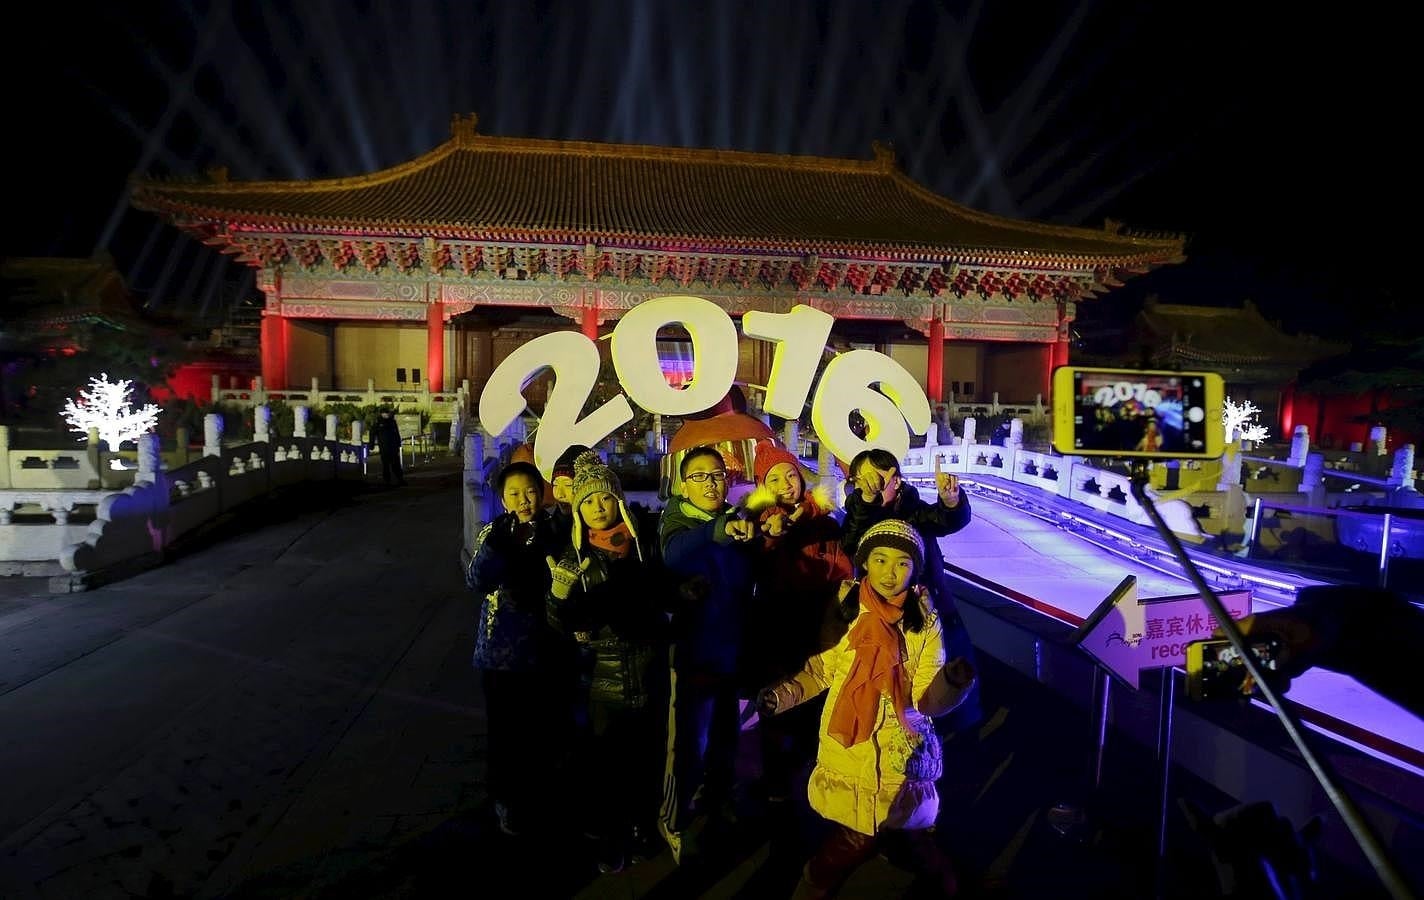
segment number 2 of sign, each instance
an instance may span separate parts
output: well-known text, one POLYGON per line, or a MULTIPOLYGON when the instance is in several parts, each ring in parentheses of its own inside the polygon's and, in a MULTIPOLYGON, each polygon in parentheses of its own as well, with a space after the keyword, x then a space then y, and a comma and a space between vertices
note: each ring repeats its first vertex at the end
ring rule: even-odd
MULTIPOLYGON (((543 335, 519 347, 498 366, 480 395, 479 418, 487 434, 500 435, 528 406, 521 392, 545 369, 553 370, 554 383, 535 437, 535 464, 547 477, 559 455, 575 444, 593 446, 634 417, 629 398, 646 411, 674 417, 708 409, 723 399, 735 380, 738 353, 736 327, 725 311, 702 297, 668 296, 640 303, 621 318, 612 334, 611 357, 623 392, 579 419, 601 368, 596 344, 580 332, 564 331, 543 335), (693 370, 690 382, 682 389, 671 387, 663 376, 655 348, 658 330, 673 323, 681 324, 692 338, 693 370)), ((849 460, 862 450, 877 446, 902 458, 909 449, 909 433, 925 434, 932 413, 922 387, 902 365, 882 353, 860 349, 838 355, 824 368, 812 402, 812 423, 820 441, 839 459, 849 460), (849 414, 858 409, 869 428, 863 441, 850 430, 849 414)), ((799 419, 835 319, 827 313, 799 304, 787 313, 747 312, 742 319, 745 335, 776 344, 764 409, 785 419, 799 419)))

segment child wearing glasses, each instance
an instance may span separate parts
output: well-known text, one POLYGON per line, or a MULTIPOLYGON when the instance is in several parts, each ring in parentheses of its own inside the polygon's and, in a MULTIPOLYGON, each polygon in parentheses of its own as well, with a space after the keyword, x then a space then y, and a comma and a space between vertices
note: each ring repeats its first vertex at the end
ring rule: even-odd
POLYGON ((842 601, 853 616, 849 630, 835 646, 809 659, 798 674, 759 692, 757 710, 766 717, 781 714, 825 691, 816 763, 809 780, 808 796, 812 809, 832 824, 828 836, 806 865, 795 897, 818 898, 833 894, 859 865, 872 857, 891 834, 909 846, 911 865, 945 897, 957 893, 957 879, 932 830, 938 814, 937 780, 942 773, 941 746, 929 717, 946 713, 960 703, 976 678, 972 665, 960 657, 947 664, 939 619, 916 581, 924 566, 925 543, 910 524, 893 518, 869 527, 856 548, 855 562, 864 577, 845 586, 842 601))
POLYGON ((733 821, 732 796, 740 721, 737 677, 744 612, 752 591, 751 544, 758 527, 727 502, 727 469, 722 455, 712 446, 698 446, 686 452, 679 465, 681 493, 670 498, 660 519, 659 536, 664 564, 679 584, 672 617, 672 666, 667 763, 659 828, 679 864, 698 852, 700 839, 709 823, 725 825, 733 821))

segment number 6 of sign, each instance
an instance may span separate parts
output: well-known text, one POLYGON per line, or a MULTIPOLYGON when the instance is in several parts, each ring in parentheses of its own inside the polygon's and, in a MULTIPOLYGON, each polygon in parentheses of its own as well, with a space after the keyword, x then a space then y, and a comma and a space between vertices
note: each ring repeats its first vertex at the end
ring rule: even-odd
MULTIPOLYGON (((547 477, 559 455, 573 444, 594 445, 634 417, 628 398, 649 412, 678 417, 706 409, 721 401, 736 380, 737 328, 724 310, 702 297, 670 296, 646 301, 626 313, 612 332, 611 356, 623 391, 583 418, 578 417, 597 379, 600 363, 596 344, 578 331, 554 332, 537 338, 514 351, 498 366, 480 395, 479 416, 486 433, 500 435, 528 406, 521 392, 545 369, 552 369, 555 381, 537 431, 534 448, 535 464, 547 477), (670 386, 663 376, 656 351, 657 330, 674 323, 684 326, 693 341, 693 371, 689 384, 682 390, 670 386)), ((837 457, 848 461, 863 449, 884 448, 902 459, 909 447, 909 433, 925 434, 932 413, 923 390, 905 367, 882 353, 855 349, 835 357, 824 369, 812 401, 812 423, 820 440, 837 457), (850 430, 849 414, 857 409, 870 427, 864 441, 850 430)), ((799 304, 786 314, 747 312, 742 327, 748 336, 776 344, 764 409, 785 419, 800 417, 834 321, 827 313, 799 304)))

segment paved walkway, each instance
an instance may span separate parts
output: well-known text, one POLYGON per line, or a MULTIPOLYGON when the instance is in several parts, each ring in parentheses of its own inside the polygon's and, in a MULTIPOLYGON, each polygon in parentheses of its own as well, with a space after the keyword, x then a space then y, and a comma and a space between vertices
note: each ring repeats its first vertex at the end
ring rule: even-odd
MULTIPOLYGON (((803 809, 767 817, 752 806, 729 854, 701 868, 676 868, 666 853, 617 875, 597 876, 589 849, 552 810, 546 837, 510 840, 494 829, 484 786, 485 722, 475 674, 469 666, 474 613, 456 562, 461 533, 458 471, 438 464, 412 470, 407 488, 323 488, 260 502, 161 568, 84 594, 48 595, 43 579, 0 582, 0 898, 263 897, 357 898, 527 894, 532 897, 779 897, 788 895, 819 823, 803 809)), ((968 897, 1136 897, 1150 880, 1150 821, 1076 845, 1056 839, 1048 806, 1085 773, 1086 723, 1078 710, 1024 706, 1009 670, 981 664, 995 688, 983 726, 949 743, 942 838, 964 867, 968 897)), ((909 896, 910 874, 880 857, 862 868, 840 896, 847 898, 909 896)), ((1206 895, 1189 876, 1177 883, 1184 895, 1206 895)))
MULTIPOLYGON (((456 558, 461 535, 458 472, 430 465, 411 472, 410 487, 391 490, 372 483, 345 497, 327 489, 262 502, 159 569, 83 594, 49 595, 43 579, 8 579, 0 589, 0 896, 11 898, 444 896, 509 876, 539 895, 606 897, 735 893, 766 868, 769 847, 756 845, 718 871, 678 872, 667 854, 616 876, 597 877, 587 849, 574 841, 511 842, 492 828, 483 785, 485 726, 477 682, 469 664, 473 616, 456 558)), ((869 868, 864 896, 887 896, 875 870, 895 883, 908 877, 884 863, 869 868)))

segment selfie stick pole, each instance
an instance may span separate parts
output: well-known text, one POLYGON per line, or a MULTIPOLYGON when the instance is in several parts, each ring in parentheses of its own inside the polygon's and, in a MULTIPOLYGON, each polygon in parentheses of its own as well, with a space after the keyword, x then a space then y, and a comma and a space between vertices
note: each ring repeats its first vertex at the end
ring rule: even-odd
POLYGON ((1134 462, 1131 493, 1151 519, 1156 529, 1199 592, 1224 634, 1243 662, 1256 687, 1269 703, 1320 785, 1339 813, 1390 895, 1397 900, 1410 900, 1414 895, 1394 868, 1369 826, 1351 799, 1338 785, 1325 760, 1317 757, 1305 740, 1301 727, 1266 677, 1240 629, 1190 559, 1177 536, 1166 524, 1147 492, 1148 476, 1145 462, 1134 462))

